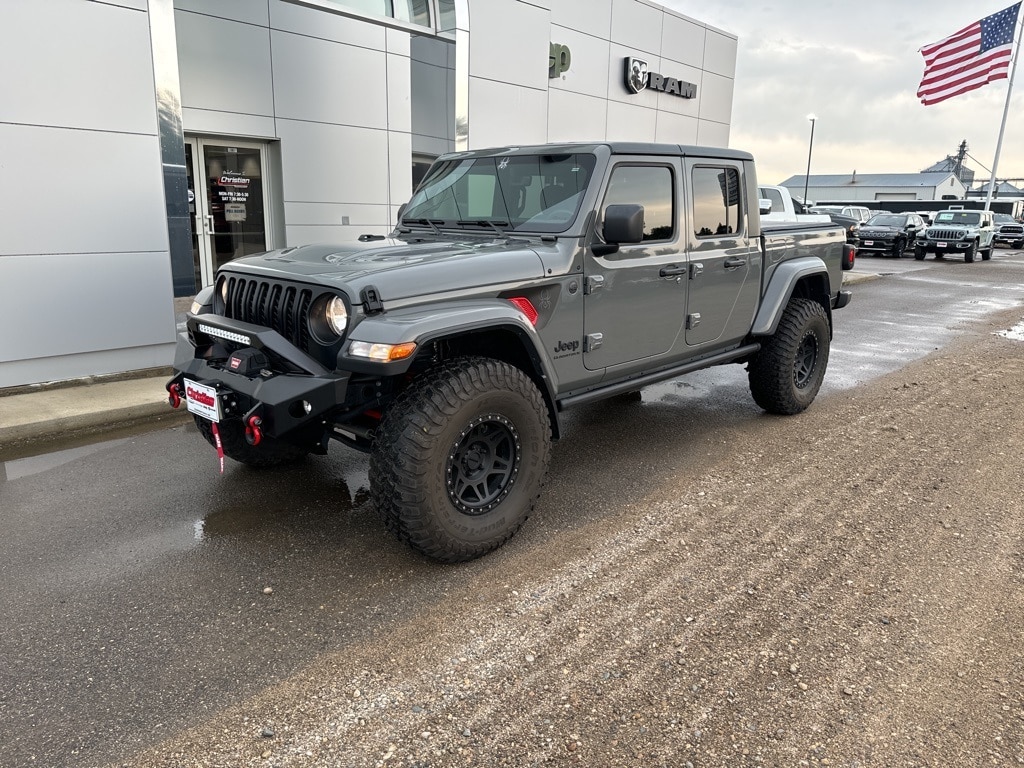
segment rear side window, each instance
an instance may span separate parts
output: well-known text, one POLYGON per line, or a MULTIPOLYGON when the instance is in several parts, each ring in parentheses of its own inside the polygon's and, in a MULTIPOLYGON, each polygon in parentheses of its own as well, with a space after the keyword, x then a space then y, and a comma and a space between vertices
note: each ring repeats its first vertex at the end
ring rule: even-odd
POLYGON ((641 204, 644 208, 644 241, 671 240, 675 234, 674 224, 675 216, 672 169, 667 166, 643 166, 619 165, 613 170, 602 209, 602 220, 606 206, 614 204, 641 204))
POLYGON ((692 216, 694 235, 699 238, 728 236, 738 234, 740 230, 740 218, 742 214, 740 202, 741 190, 738 170, 734 168, 712 167, 695 167, 692 176, 692 216))

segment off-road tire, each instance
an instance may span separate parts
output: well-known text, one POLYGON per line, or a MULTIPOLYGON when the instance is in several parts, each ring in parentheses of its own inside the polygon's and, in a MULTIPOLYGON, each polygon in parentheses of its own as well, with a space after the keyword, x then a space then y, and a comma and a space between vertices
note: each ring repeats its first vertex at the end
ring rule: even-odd
POLYGON ((993 250, 993 246, 990 245, 987 249, 983 249, 979 251, 980 254, 983 261, 987 261, 991 259, 993 250))
POLYGON ((767 412, 782 415, 792 415, 803 411, 812 403, 820 388, 827 367, 830 345, 830 332, 827 314, 823 306, 810 299, 792 298, 787 306, 774 335, 767 339, 748 367, 748 379, 751 392, 756 403, 767 412))
POLYGON ((1010 246, 1014 249, 1019 249, 1024 248, 1024 240, 1020 240, 1022 241, 1017 241, 1010 246))
POLYGON ((964 253, 965 263, 973 263, 975 260, 975 253, 978 245, 976 241, 971 244, 971 245, 964 253))
MULTIPOLYGON (((264 436, 258 445, 252 445, 246 440, 244 427, 240 419, 222 421, 218 425, 222 446, 226 456, 238 462, 257 469, 264 469, 299 461, 307 455, 308 451, 288 443, 264 436)), ((216 447, 212 422, 194 414, 197 429, 211 446, 216 447)))
POLYGON ((401 393, 386 411, 372 441, 369 474, 371 495, 389 530, 422 555, 444 562, 460 562, 480 557, 505 543, 524 523, 538 498, 551 456, 551 429, 546 404, 536 385, 520 368, 489 358, 469 357, 447 361, 419 376, 401 393))
POLYGON ((921 261, 925 259, 926 255, 926 251, 920 248, 915 247, 914 256, 915 260, 921 261))

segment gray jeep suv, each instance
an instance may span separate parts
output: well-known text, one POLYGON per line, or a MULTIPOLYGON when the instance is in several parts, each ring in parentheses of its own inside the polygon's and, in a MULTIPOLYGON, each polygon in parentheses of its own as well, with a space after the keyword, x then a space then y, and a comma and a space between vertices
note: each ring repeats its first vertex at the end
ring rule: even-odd
POLYGON ((934 253, 937 259, 951 253, 963 254, 966 263, 973 263, 976 254, 980 254, 983 260, 990 260, 994 244, 995 228, 992 211, 971 210, 947 210, 937 213, 932 223, 916 241, 914 254, 916 260, 923 260, 928 253, 934 253))

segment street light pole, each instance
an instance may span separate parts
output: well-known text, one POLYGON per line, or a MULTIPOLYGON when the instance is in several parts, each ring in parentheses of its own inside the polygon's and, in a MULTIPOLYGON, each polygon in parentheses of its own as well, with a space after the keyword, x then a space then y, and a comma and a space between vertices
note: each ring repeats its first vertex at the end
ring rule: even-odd
POLYGON ((803 200, 804 205, 808 206, 808 188, 811 165, 811 157, 813 149, 814 128, 817 117, 813 114, 808 115, 808 119, 811 123, 810 140, 809 144, 807 168, 805 178, 805 182, 803 200))

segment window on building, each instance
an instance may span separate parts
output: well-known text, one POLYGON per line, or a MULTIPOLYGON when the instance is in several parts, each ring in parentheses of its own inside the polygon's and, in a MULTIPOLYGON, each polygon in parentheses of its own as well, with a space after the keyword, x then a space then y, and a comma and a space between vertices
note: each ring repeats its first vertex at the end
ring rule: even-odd
POLYGON ((739 221, 741 213, 740 199, 741 189, 738 170, 734 168, 710 167, 698 167, 693 169, 692 219, 695 236, 699 238, 738 234, 741 228, 739 221))
POLYGON ((646 241, 668 240, 673 239, 675 215, 672 170, 666 166, 641 166, 619 165, 613 171, 606 194, 602 211, 610 204, 641 204, 644 208, 644 233, 642 238, 646 241))
POLYGON ((365 14, 392 18, 401 21, 422 26, 430 26, 429 0, 330 0, 335 5, 350 9, 365 14))
POLYGON ((412 189, 415 190, 426 175, 435 158, 434 156, 423 154, 413 154, 412 159, 412 189))

